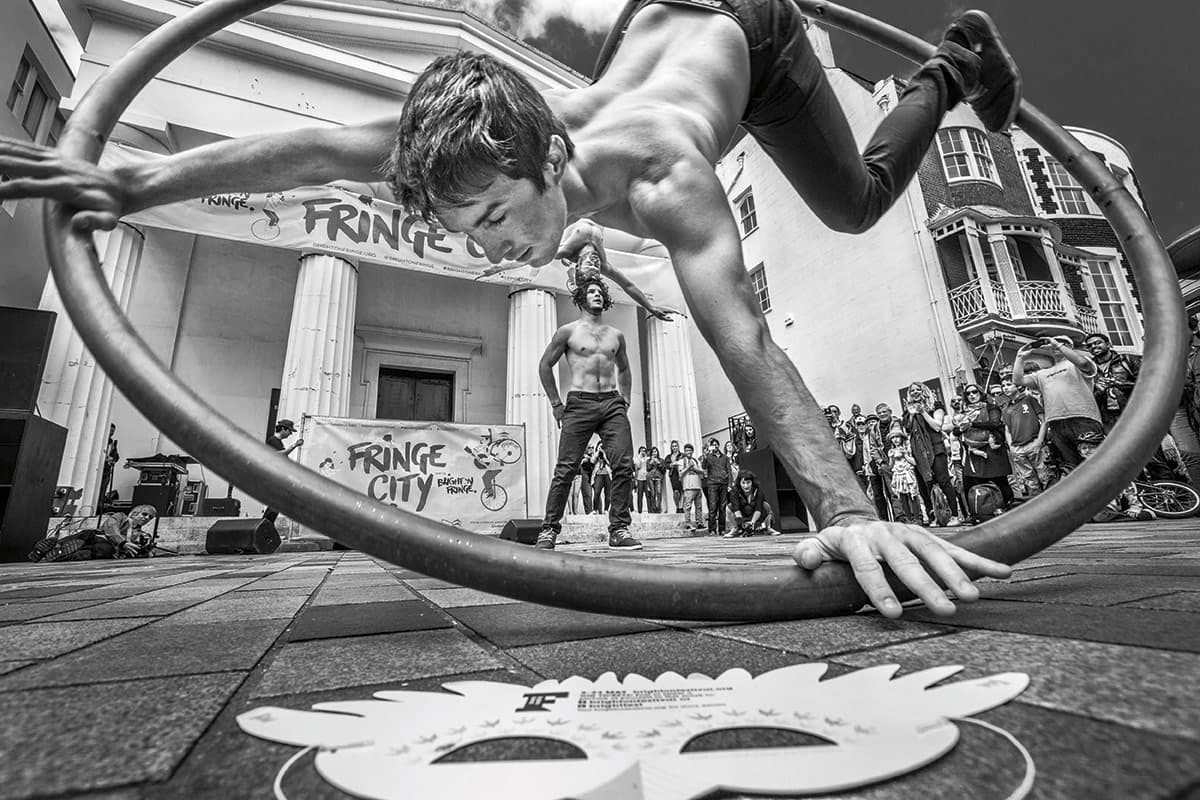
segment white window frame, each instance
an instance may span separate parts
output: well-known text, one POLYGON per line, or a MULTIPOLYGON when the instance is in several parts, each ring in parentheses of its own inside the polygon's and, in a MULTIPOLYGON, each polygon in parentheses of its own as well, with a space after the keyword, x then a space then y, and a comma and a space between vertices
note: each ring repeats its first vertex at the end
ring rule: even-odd
POLYGON ((758 229, 757 213, 752 188, 748 188, 740 194, 734 202, 738 223, 744 238, 758 229), (748 203, 749 211, 745 210, 748 203))
POLYGON ((944 176, 950 184, 969 181, 982 181, 1001 186, 996 167, 996 162, 991 150, 989 141, 984 133, 972 127, 962 126, 939 129, 936 140, 944 176))
POLYGON ((31 140, 38 143, 46 143, 56 119, 61 118, 65 121, 60 108, 61 98, 47 74, 27 47, 18 64, 17 71, 10 82, 6 96, 6 106, 23 130, 29 134, 31 140), (25 118, 35 87, 40 89, 46 97, 46 102, 31 132, 25 125, 25 118))
POLYGON ((1092 307, 1096 310, 1098 323, 1112 341, 1114 349, 1124 352, 1141 352, 1144 333, 1141 322, 1136 312, 1133 296, 1116 254, 1097 254, 1089 251, 1089 255, 1082 260, 1086 278, 1085 285, 1092 307), (1102 304, 1118 305, 1125 322, 1131 342, 1127 343, 1117 341, 1122 333, 1109 329, 1102 304), (1093 264, 1100 265, 1111 279, 1117 294, 1117 300, 1101 300, 1095 278, 1093 264))
POLYGON ((1099 211, 1084 188, 1066 169, 1057 159, 1044 152, 1042 153, 1048 183, 1053 193, 1058 210, 1058 215, 1069 216, 1099 216, 1099 211), (1068 202, 1072 206, 1068 211, 1068 202))
POLYGON ((761 309, 764 314, 770 312, 772 308, 765 268, 765 264, 760 262, 751 269, 748 274, 750 279, 752 289, 755 295, 761 309))

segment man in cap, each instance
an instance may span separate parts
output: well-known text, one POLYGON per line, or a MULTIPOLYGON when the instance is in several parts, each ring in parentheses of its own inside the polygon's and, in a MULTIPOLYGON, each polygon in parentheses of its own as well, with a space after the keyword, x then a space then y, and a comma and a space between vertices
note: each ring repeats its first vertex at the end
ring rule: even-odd
MULTIPOLYGON (((266 443, 275 449, 282 452, 285 457, 289 457, 292 452, 303 444, 303 439, 298 439, 289 446, 285 446, 284 441, 296 433, 295 423, 289 419, 283 418, 276 421, 273 433, 267 436, 266 443)), ((263 517, 274 524, 279 512, 267 506, 263 513, 263 517)))

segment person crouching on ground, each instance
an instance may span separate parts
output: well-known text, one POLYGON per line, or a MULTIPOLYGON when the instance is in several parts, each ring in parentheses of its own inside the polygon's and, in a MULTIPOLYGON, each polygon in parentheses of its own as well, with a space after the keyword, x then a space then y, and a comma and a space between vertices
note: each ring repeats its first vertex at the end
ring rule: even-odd
POLYGON ((750 469, 739 470, 738 480, 728 499, 728 505, 733 517, 733 529, 724 534, 724 538, 731 538, 764 534, 773 536, 782 535, 772 527, 773 519, 772 510, 759 487, 756 475, 750 469))
POLYGON ((104 514, 99 520, 97 528, 82 530, 61 538, 47 537, 37 542, 29 556, 30 561, 41 562, 86 560, 106 558, 135 557, 141 555, 150 545, 150 535, 142 533, 141 528, 156 517, 157 511, 153 506, 144 504, 133 508, 128 515, 118 512, 104 514))

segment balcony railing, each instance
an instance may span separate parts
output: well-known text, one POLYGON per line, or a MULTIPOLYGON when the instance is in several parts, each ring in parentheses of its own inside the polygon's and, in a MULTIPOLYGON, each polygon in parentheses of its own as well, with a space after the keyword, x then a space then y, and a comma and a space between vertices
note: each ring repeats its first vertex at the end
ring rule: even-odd
POLYGON ((1086 334, 1102 333, 1100 328, 1098 315, 1095 309, 1088 307, 1076 305, 1077 316, 1080 329, 1086 334))
MULTIPOLYGON (((1017 287, 1025 311, 1019 319, 1060 319, 1067 323, 1076 325, 1086 333, 1099 332, 1098 319, 1094 309, 1076 304, 1067 299, 1058 283, 1045 281, 1017 281, 1017 287)), ((978 278, 953 289, 948 293, 956 327, 962 328, 991 316, 1009 320, 1018 319, 1013 315, 1006 286, 999 282, 989 280, 990 298, 985 292, 978 278)))
POLYGON ((1028 317, 1069 319, 1071 315, 1068 309, 1064 307, 1064 299, 1058 283, 1043 281, 1018 281, 1018 288, 1028 317))

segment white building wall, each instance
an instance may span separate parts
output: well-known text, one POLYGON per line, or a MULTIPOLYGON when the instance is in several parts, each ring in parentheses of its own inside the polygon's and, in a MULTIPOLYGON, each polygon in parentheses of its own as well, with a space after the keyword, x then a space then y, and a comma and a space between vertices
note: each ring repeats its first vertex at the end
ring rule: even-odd
MULTIPOLYGON (((40 203, 32 200, 0 202, 0 294, 0 305, 37 308, 49 269, 41 238, 40 203)), ((51 84, 51 88, 63 96, 70 95, 73 79, 71 71, 51 39, 31 0, 5 0, 0 6, 0 86, 6 98, 27 45, 51 84)), ((29 141, 30 137, 11 110, 0 103, 0 136, 29 141)))
MULTIPOLYGON (((963 353, 949 317, 944 285, 935 256, 929 255, 928 268, 917 239, 925 220, 919 187, 913 185, 902 199, 870 230, 860 235, 839 234, 826 228, 800 199, 773 163, 749 136, 732 149, 717 171, 727 187, 738 172, 737 157, 745 153, 744 171, 728 191, 731 201, 752 187, 760 227, 742 240, 747 269, 765 263, 772 309, 766 316, 772 335, 797 366, 820 405, 837 404, 847 415, 853 402, 871 409, 880 401, 898 407, 898 389, 912 381, 940 377, 948 379, 951 371, 960 366, 963 353), (934 321, 935 302, 940 312, 940 323, 934 321)), ((696 373, 710 378, 698 382, 702 429, 706 434, 725 430, 728 416, 743 411, 731 385, 723 378, 715 357, 693 326, 696 373)), ((883 114, 866 90, 838 70, 826 72, 846 111, 860 148, 866 143, 883 114)))

